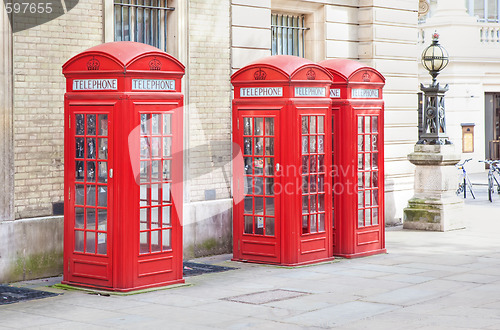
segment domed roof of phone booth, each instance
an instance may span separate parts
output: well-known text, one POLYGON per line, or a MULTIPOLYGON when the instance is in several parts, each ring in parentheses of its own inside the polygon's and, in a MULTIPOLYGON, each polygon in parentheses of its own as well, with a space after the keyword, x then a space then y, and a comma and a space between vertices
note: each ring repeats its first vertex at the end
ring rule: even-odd
POLYGON ((74 71, 88 71, 81 65, 76 64, 80 61, 88 63, 89 58, 96 57, 104 59, 104 64, 109 64, 109 67, 101 68, 105 65, 100 66, 102 71, 114 71, 121 69, 124 73, 129 70, 150 70, 150 68, 145 67, 143 62, 141 67, 140 60, 146 57, 152 57, 165 58, 167 65, 158 69, 156 67, 155 71, 162 72, 168 71, 173 72, 180 72, 184 73, 185 67, 181 62, 171 55, 155 47, 143 43, 128 41, 119 41, 115 42, 104 43, 90 48, 74 56, 63 65, 63 73, 68 73, 74 71))
POLYGON ((334 74, 334 76, 339 76, 343 78, 347 82, 351 80, 354 75, 360 71, 365 70, 370 71, 374 73, 385 83, 385 78, 380 72, 375 69, 364 64, 358 61, 347 59, 330 59, 328 60, 324 60, 319 62, 318 64, 324 67, 334 74))
POLYGON ((235 72, 231 77, 232 81, 238 80, 244 72, 253 68, 267 68, 282 74, 284 78, 290 80, 303 68, 315 68, 322 72, 326 75, 328 80, 331 80, 331 76, 330 72, 320 65, 307 59, 290 55, 275 55, 271 56, 265 57, 252 62, 235 72))

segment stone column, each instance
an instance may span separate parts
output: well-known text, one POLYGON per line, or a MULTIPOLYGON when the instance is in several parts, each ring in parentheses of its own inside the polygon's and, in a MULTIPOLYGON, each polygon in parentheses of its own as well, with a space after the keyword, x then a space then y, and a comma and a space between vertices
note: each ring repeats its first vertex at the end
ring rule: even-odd
POLYGON ((12 52, 12 31, 8 16, 2 3, 0 10, 0 107, 0 186, 2 190, 0 194, 0 221, 14 220, 14 161, 13 138, 13 75, 12 52))
POLYGON ((454 165, 459 162, 461 155, 455 151, 454 145, 450 144, 442 144, 430 145, 416 144, 414 148, 414 152, 408 155, 408 159, 412 164, 416 165, 415 173, 414 196, 408 201, 408 205, 404 210, 404 214, 403 229, 410 229, 436 231, 445 231, 464 228, 463 217, 463 201, 456 196, 457 182, 457 171, 454 165))

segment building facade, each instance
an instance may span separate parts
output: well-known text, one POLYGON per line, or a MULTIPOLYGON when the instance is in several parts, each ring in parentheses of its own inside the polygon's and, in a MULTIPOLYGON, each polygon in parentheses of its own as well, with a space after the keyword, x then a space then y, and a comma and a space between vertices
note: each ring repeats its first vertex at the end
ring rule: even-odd
MULTIPOLYGON (((473 158, 471 162, 467 163, 467 170, 474 172, 484 171, 484 165, 477 160, 492 159, 500 159, 500 130, 499 126, 500 114, 500 40, 499 0, 473 0, 461 1, 445 0, 431 0, 430 5, 430 12, 425 16, 420 18, 419 29, 419 52, 431 43, 432 34, 437 31, 440 36, 440 44, 446 48, 450 56, 449 66, 438 76, 438 81, 449 84, 450 88, 446 95, 446 116, 448 133, 458 152, 462 152, 462 159, 473 158), (473 135, 468 134, 467 127, 473 128, 473 135)), ((421 65, 419 71, 419 82, 428 84, 431 78, 421 65)))
POLYGON ((413 195, 413 168, 406 158, 417 138, 417 95, 418 81, 417 16, 418 2, 414 0, 161 0, 141 1, 86 0, 82 1, 63 1, 60 15, 36 24, 11 14, 12 26, 5 10, 0 17, 2 52, 0 91, 0 185, 5 188, 0 198, 0 282, 45 276, 62 273, 63 220, 63 108, 65 81, 61 71, 62 64, 81 51, 101 43, 117 40, 130 40, 148 43, 165 50, 187 66, 182 88, 185 95, 184 142, 184 256, 188 257, 230 252, 232 243, 231 130, 231 74, 254 60, 274 54, 291 54, 317 61, 333 58, 345 58, 358 60, 378 70, 386 77, 385 98, 385 119, 386 223, 400 223, 405 202, 413 195))

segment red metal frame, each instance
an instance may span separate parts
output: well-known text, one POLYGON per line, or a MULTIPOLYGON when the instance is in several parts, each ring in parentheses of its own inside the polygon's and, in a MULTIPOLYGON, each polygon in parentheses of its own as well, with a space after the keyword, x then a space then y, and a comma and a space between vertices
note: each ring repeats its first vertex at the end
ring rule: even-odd
MULTIPOLYGON (((286 265, 298 265, 328 260, 332 258, 331 227, 331 190, 324 188, 331 185, 330 177, 326 174, 331 162, 330 158, 326 156, 331 148, 331 142, 326 137, 330 129, 331 114, 328 93, 332 81, 329 72, 320 66, 302 58, 290 56, 272 56, 253 63, 236 72, 231 78, 234 86, 233 115, 233 140, 236 146, 233 153, 244 160, 233 162, 234 207, 233 212, 233 260, 286 265), (248 122, 245 118, 274 118, 274 156, 260 156, 261 151, 254 152, 260 136, 245 130, 248 122), (264 186, 264 193, 268 195, 266 180, 274 176, 274 216, 267 217, 268 208, 264 197, 264 212, 260 215, 260 198, 267 195, 254 194, 255 189, 264 186), (265 232, 269 219, 274 219, 274 236, 255 235, 255 228, 265 232), (263 176, 253 175, 262 159, 263 176), (307 132, 302 133, 302 121, 308 120, 307 132), (318 130, 318 118, 322 119, 322 128, 318 130), (302 154, 303 138, 306 151, 302 154), (322 149, 318 152, 318 143, 322 143, 322 149), (250 234, 250 220, 254 228, 250 234), (324 190, 318 192, 318 185, 324 190), (303 158, 306 166, 302 167, 303 158)), ((264 138, 262 146, 265 150, 267 145, 264 138)))
POLYGON ((337 170, 332 175, 334 183, 334 207, 333 251, 334 255, 350 258, 385 253, 384 166, 384 102, 382 96, 382 90, 386 80, 379 72, 356 61, 340 59, 323 61, 319 63, 330 71, 333 76, 333 83, 331 87, 332 107, 332 115, 334 119, 334 128, 332 132, 334 168, 337 170))
POLYGON ((181 79, 184 74, 184 66, 173 57, 151 46, 132 42, 115 42, 94 47, 70 59, 62 68, 67 80, 67 92, 65 96, 65 210, 64 283, 120 291, 128 291, 182 282, 182 243, 183 117, 183 97, 181 91, 181 79), (90 128, 94 124, 96 132, 81 132, 81 118, 90 128), (107 135, 99 135, 100 127, 106 123, 104 115, 107 116, 107 135), (84 181, 79 178, 80 162, 83 162, 84 181), (80 150, 81 141, 85 142, 84 151, 80 150))

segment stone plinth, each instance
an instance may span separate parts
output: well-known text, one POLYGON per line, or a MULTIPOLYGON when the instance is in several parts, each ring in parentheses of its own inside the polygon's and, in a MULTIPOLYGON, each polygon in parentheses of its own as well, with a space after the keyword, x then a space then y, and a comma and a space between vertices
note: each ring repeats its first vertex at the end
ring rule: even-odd
POLYGON ((463 205, 463 201, 456 196, 457 182, 457 171, 454 165, 460 161, 460 154, 456 153, 453 145, 415 145, 414 152, 408 155, 408 160, 416 166, 415 172, 414 195, 408 202, 408 206, 404 210, 403 229, 409 229, 439 231, 445 231, 464 228, 462 215, 463 205))

